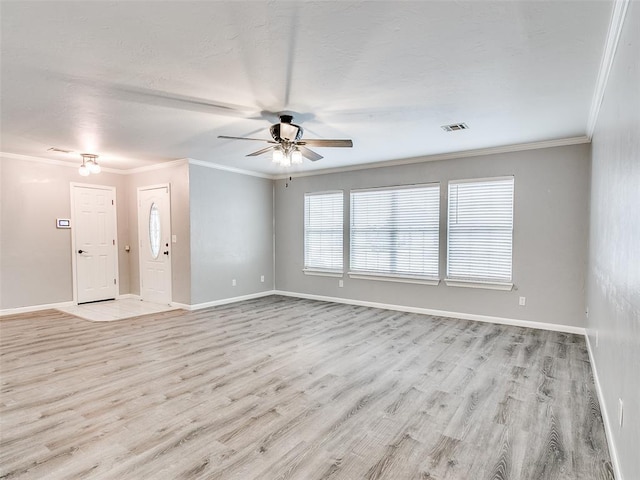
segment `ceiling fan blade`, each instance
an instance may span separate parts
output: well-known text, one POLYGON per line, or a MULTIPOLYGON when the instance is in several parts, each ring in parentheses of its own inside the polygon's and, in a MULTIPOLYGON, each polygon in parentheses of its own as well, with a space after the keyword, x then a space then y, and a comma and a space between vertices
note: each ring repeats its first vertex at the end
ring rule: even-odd
POLYGON ((276 147, 272 146, 269 146, 264 148, 246 155, 247 156, 257 156, 272 150, 276 147))
POLYGON ((353 147, 353 142, 349 139, 306 139, 296 143, 299 145, 304 145, 318 147, 353 147))
POLYGON ((218 138, 236 140, 240 140, 259 141, 266 142, 274 144, 274 143, 278 143, 272 140, 262 139, 243 137, 227 136, 223 135, 219 135, 218 138))
POLYGON ((321 159, 324 157, 309 149, 304 146, 298 146, 299 149, 302 155, 306 158, 312 161, 316 161, 321 159))

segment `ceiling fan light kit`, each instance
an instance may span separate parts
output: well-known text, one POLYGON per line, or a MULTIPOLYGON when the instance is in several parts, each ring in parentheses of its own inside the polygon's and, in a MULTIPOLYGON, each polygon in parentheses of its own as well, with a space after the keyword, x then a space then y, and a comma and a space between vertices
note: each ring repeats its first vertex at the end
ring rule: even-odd
POLYGON ((275 164, 285 168, 294 165, 299 165, 303 163, 303 157, 313 161, 321 160, 323 157, 310 149, 306 146, 323 147, 353 147, 352 141, 347 139, 341 140, 322 139, 302 140, 303 130, 300 126, 292 123, 293 116, 286 114, 280 114, 280 123, 275 124, 270 127, 270 134, 274 140, 266 140, 254 138, 229 136, 221 135, 217 138, 237 140, 264 141, 273 145, 248 154, 247 156, 257 156, 268 152, 272 152, 272 162, 275 164))
POLYGON ((91 174, 97 174, 101 172, 101 168, 97 161, 98 155, 92 154, 81 154, 82 160, 82 164, 79 168, 78 173, 82 176, 88 176, 91 174))
POLYGON ((302 157, 302 153, 298 147, 279 147, 273 147, 273 151, 272 160, 274 164, 284 167, 288 167, 292 165, 299 165, 303 163, 302 157))

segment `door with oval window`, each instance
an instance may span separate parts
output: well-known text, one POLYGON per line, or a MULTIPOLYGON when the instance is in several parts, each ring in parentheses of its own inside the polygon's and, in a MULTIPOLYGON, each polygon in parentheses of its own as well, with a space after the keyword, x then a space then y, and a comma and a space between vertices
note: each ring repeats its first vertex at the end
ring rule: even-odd
POLYGON ((138 188, 138 224, 140 283, 140 295, 142 300, 157 303, 167 304, 171 302, 171 239, 170 216, 170 186, 166 184, 138 188))

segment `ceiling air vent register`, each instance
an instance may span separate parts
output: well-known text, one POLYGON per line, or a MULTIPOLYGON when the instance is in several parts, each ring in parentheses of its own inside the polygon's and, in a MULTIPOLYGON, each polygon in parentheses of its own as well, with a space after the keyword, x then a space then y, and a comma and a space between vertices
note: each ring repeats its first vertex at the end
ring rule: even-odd
POLYGON ((56 147, 52 147, 47 150, 52 152, 69 154, 74 152, 72 150, 68 150, 62 149, 56 147))
POLYGON ((445 125, 441 126, 442 129, 448 132, 450 132, 469 129, 469 128, 466 123, 459 123, 455 124, 445 125))

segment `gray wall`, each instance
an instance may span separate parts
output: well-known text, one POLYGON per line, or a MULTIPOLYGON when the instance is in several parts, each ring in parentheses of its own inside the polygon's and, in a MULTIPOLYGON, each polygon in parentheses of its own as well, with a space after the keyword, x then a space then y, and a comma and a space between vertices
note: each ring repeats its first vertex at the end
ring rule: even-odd
POLYGON ((190 231, 189 208, 190 197, 189 186, 189 170, 187 162, 169 167, 146 171, 126 176, 129 195, 129 200, 127 212, 130 229, 129 241, 131 246, 130 258, 131 272, 130 280, 131 288, 131 293, 139 294, 140 290, 139 265, 139 249, 137 221, 137 188, 153 185, 170 183, 171 211, 171 228, 172 234, 177 236, 177 243, 172 244, 171 255, 172 281, 172 301, 190 305, 191 291, 190 244, 190 231))
POLYGON ((191 304, 197 304, 273 290, 273 182, 267 179, 243 175, 190 164, 191 268, 191 304), (232 287, 232 279, 236 279, 237 285, 232 287), (259 281, 264 274, 265 282, 259 281))
POLYGON ((169 183, 171 187, 171 228, 178 241, 172 245, 172 301, 187 304, 196 304, 273 290, 273 184, 271 180, 248 176, 192 165, 185 163, 128 175, 103 173, 86 179, 79 176, 76 168, 3 158, 0 164, 1 192, 0 253, 0 310, 72 301, 71 231, 55 229, 55 218, 70 218, 70 182, 116 186, 117 200, 120 294, 139 294, 139 258, 137 220, 137 187, 169 183), (235 277, 238 286, 232 288, 231 281, 235 277), (130 246, 130 252, 125 252, 125 244, 130 246))
POLYGON ((0 309, 5 309, 72 301, 73 293, 71 248, 72 230, 57 229, 55 224, 56 218, 71 218, 70 182, 116 186, 119 272, 119 293, 124 294, 129 293, 129 264, 124 249, 129 234, 127 214, 128 200, 125 179, 122 175, 104 173, 86 178, 79 175, 77 169, 38 162, 16 160, 3 157, 0 161, 1 218, 0 249, 0 309))
POLYGON ((285 180, 276 181, 276 289, 285 291, 440 310, 583 327, 586 273, 590 150, 588 145, 569 146, 391 167, 294 178, 285 189, 285 180), (344 278, 344 287, 340 288, 336 278, 303 275, 303 194, 307 192, 341 189, 345 191, 345 268, 348 268, 349 233, 349 189, 441 181, 440 270, 440 275, 444 278, 446 251, 446 193, 448 180, 497 176, 515 175, 513 279, 517 289, 511 292, 446 286, 442 281, 439 287, 344 278), (526 296, 526 307, 518 306, 518 296, 526 296))
POLYGON ((587 305, 589 309, 588 334, 604 398, 604 404, 612 429, 610 439, 615 445, 623 478, 629 480, 640 479, 640 325, 640 28, 640 2, 630 2, 624 26, 593 138, 591 210, 587 305), (624 423, 621 429, 618 424, 618 397, 624 401, 624 423), (596 347, 596 332, 599 339, 596 347))

